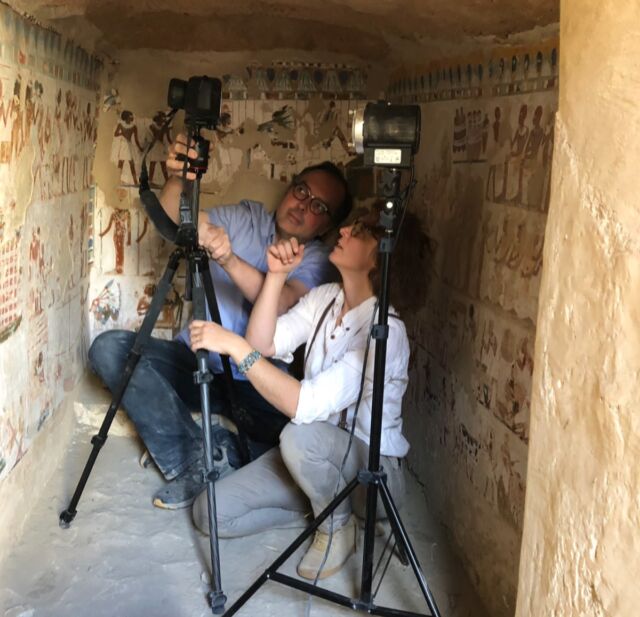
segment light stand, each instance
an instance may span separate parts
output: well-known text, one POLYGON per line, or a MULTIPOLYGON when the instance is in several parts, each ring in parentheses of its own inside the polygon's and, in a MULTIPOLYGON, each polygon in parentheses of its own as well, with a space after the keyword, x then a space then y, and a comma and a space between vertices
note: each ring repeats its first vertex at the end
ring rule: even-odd
MULTIPOLYGON (((77 514, 76 508, 100 450, 106 441, 110 427, 124 395, 129 382, 149 340, 165 299, 172 288, 171 284, 182 259, 187 259, 187 297, 192 294, 194 319, 207 320, 206 305, 209 309, 214 322, 220 323, 220 315, 206 252, 198 244, 197 230, 200 180, 206 170, 209 142, 200 137, 198 125, 189 125, 188 144, 193 140, 197 142, 204 160, 198 169, 195 181, 186 181, 187 160, 183 175, 183 190, 180 197, 180 225, 176 226, 164 212, 155 195, 149 188, 146 166, 143 159, 140 187, 141 198, 150 217, 160 232, 179 246, 173 252, 129 353, 118 385, 113 392, 113 397, 98 433, 91 440, 93 447, 69 505, 59 516, 59 523, 62 528, 68 528, 77 514)), ((194 382, 200 386, 204 452, 205 479, 207 485, 212 577, 212 587, 207 596, 213 614, 223 613, 226 600, 221 584, 215 493, 214 484, 218 474, 214 466, 209 389, 213 376, 208 366, 208 351, 198 350, 196 354, 198 370, 194 374, 194 382)), ((234 389, 229 357, 221 355, 232 420, 238 407, 234 389)), ((240 446, 243 464, 250 460, 246 435, 240 434, 240 446)), ((174 109, 167 121, 171 120, 176 110, 174 109)), ((151 147, 151 143, 147 148, 147 154, 151 147)))
POLYGON ((399 514, 387 486, 386 475, 380 464, 380 450, 387 340, 388 336, 389 284, 390 258, 396 239, 394 235, 394 224, 401 201, 400 192, 401 173, 397 168, 383 169, 383 195, 386 200, 385 210, 381 213, 380 221, 386 232, 380 242, 381 264, 381 286, 379 296, 378 320, 372 329, 372 336, 376 341, 374 364, 372 408, 368 467, 359 471, 357 475, 267 569, 240 597, 226 612, 225 616, 232 616, 252 597, 267 580, 271 580, 355 610, 360 610, 371 614, 392 617, 427 617, 423 614, 404 611, 376 605, 372 591, 376 512, 378 493, 383 504, 399 549, 401 559, 406 559, 411 566, 432 616, 441 617, 399 514), (364 541, 360 595, 355 599, 316 586, 278 572, 279 567, 311 536, 325 519, 354 491, 358 484, 367 485, 364 541))

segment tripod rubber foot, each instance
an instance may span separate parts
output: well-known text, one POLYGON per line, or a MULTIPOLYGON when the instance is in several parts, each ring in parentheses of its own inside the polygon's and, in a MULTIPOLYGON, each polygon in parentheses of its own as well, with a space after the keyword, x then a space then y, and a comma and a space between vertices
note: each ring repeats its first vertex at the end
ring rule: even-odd
POLYGON ((225 606, 227 598, 222 591, 212 591, 208 593, 208 597, 209 603, 214 614, 222 614, 225 610, 225 606))
POLYGON ((63 529, 68 529, 71 523, 75 517, 78 511, 71 511, 67 509, 60 514, 59 519, 59 526, 63 529))

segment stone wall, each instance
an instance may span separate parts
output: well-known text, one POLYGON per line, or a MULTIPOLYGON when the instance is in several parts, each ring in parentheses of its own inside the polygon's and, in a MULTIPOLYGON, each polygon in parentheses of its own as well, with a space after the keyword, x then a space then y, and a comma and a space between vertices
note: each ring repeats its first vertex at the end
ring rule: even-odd
POLYGON ((415 254, 415 260, 401 267, 412 274, 396 273, 407 278, 406 284, 423 288, 427 299, 420 312, 405 315, 412 347, 410 382, 405 406, 406 434, 411 437, 410 467, 424 485, 429 503, 448 527, 471 576, 491 614, 509 616, 514 612, 527 471, 531 385, 542 256, 549 198, 554 119, 558 96, 557 73, 558 47, 556 38, 525 46, 491 49, 413 69, 405 68, 393 77, 389 92, 394 101, 421 104, 422 120, 421 147, 415 160, 417 184, 410 209, 418 215, 428 240, 415 254))
POLYGON ((538 616, 571 617, 631 617, 638 614, 640 559, 640 474, 637 469, 640 452, 640 417, 638 410, 640 351, 640 210, 638 168, 640 164, 640 4, 633 2, 563 0, 561 8, 562 59, 559 70, 562 83, 556 126, 556 142, 548 226, 545 245, 534 365, 529 473, 516 614, 520 617, 538 616))
POLYGON ((0 482, 24 455, 36 435, 59 407, 65 395, 76 383, 83 372, 88 332, 85 305, 88 289, 92 208, 91 173, 97 126, 99 82, 102 64, 74 43, 19 16, 4 4, 0 7, 0 482))

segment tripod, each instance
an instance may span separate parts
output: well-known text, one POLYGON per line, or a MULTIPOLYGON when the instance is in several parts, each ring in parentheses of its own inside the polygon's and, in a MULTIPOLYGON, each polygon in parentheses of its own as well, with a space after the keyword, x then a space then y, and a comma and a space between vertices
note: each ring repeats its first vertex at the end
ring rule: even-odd
POLYGON ((343 606, 371 614, 392 617, 426 617, 426 615, 375 605, 372 590, 374 574, 373 570, 375 535, 376 509, 379 494, 391 526, 392 531, 399 548, 400 560, 410 563, 426 602, 433 617, 441 617, 415 553, 387 486, 386 475, 380 464, 384 379, 388 333, 390 259, 395 241, 394 228, 397 207, 403 200, 400 196, 400 171, 395 169, 385 169, 382 193, 386 200, 386 207, 379 219, 385 230, 385 236, 381 239, 379 250, 382 256, 378 319, 372 330, 372 337, 377 341, 375 352, 368 468, 359 471, 356 476, 329 504, 314 520, 281 554, 226 612, 225 617, 233 615, 254 595, 267 580, 272 580, 343 606), (315 586, 277 571, 287 560, 318 528, 344 500, 348 498, 360 483, 367 488, 364 543, 360 594, 359 598, 352 598, 315 586))
MULTIPOLYGON (((100 450, 106 441, 110 427, 135 369, 151 336, 152 331, 162 309, 164 300, 172 287, 172 281, 182 260, 186 258, 188 271, 187 288, 192 294, 194 319, 207 320, 206 306, 208 306, 213 320, 220 324, 220 315, 206 252, 198 246, 197 231, 199 192, 200 179, 206 168, 206 159, 194 181, 189 183, 190 194, 183 190, 180 201, 180 227, 176 226, 164 212, 155 195, 149 189, 145 164, 141 176, 141 197, 150 216, 162 233, 180 245, 173 251, 126 361, 119 384, 114 391, 112 400, 98 433, 91 440, 93 447, 69 505, 59 516, 60 527, 68 528, 77 514, 76 508, 100 450)), ((204 448, 205 479, 207 487, 212 575, 212 588, 207 597, 213 613, 223 613, 226 600, 221 585, 215 494, 215 482, 218 473, 214 467, 209 388, 213 376, 208 366, 208 352, 199 349, 196 353, 197 369, 194 374, 194 381, 200 389, 204 448)), ((228 355, 221 356, 232 420, 237 405, 228 355)), ((240 433, 240 453, 244 463, 248 462, 249 454, 246 436, 240 433)), ((199 137, 198 129, 194 127, 189 131, 189 138, 199 139, 205 144, 200 144, 203 152, 208 153, 208 142, 199 137)))

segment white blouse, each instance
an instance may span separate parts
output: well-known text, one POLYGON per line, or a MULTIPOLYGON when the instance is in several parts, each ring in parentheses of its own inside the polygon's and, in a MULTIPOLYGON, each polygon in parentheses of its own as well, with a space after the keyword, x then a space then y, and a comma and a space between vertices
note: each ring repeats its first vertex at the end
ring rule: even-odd
MULTIPOLYGON (((294 351, 303 343, 307 344, 307 356, 296 414, 292 421, 298 424, 325 421, 338 425, 342 410, 347 408, 347 427, 350 428, 359 391, 365 351, 376 301, 374 296, 344 314, 340 325, 335 325, 344 304, 344 294, 340 285, 333 283, 314 288, 284 315, 278 319, 274 339, 275 357, 288 363, 292 361, 294 351), (334 303, 325 318, 310 349, 309 345, 324 311, 334 298, 334 303)), ((401 403, 408 381, 409 345, 403 321, 391 315, 390 309, 384 388, 381 447, 381 455, 403 457, 408 453, 409 444, 402 434, 401 403)), ((375 349, 375 340, 372 340, 368 354, 364 386, 355 429, 356 436, 369 444, 375 349)))

